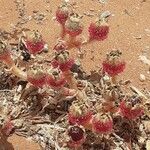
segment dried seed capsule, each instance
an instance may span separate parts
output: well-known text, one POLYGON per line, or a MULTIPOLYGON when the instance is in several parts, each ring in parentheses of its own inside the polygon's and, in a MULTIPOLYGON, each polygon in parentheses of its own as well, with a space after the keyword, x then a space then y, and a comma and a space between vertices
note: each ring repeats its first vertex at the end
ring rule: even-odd
POLYGON ((85 140, 85 132, 83 128, 84 127, 76 126, 71 126, 70 128, 69 126, 68 132, 69 138, 70 136, 70 141, 68 142, 68 146, 71 147, 78 147, 82 145, 85 140))

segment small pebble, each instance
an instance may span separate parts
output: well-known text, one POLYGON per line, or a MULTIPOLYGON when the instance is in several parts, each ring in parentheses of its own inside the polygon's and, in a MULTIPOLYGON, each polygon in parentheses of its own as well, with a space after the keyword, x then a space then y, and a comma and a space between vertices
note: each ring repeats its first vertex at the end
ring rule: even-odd
POLYGON ((104 81, 109 81, 110 80, 109 76, 106 75, 103 77, 104 81))
POLYGON ((99 17, 103 18, 106 18, 110 16, 111 16, 111 12, 107 10, 107 11, 102 12, 101 16, 99 17))
POLYGON ((108 0, 99 0, 99 2, 103 4, 107 3, 108 0))
POLYGON ((147 79, 146 78, 145 75, 141 74, 140 75, 140 81, 143 82, 147 79))

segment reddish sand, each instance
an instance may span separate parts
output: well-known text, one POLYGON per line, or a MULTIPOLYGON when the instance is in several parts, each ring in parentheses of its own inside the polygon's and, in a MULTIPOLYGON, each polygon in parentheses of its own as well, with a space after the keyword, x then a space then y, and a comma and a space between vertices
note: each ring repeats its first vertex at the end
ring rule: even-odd
MULTIPOLYGON (((150 18, 150 0, 116 0, 114 1, 110 0, 105 4, 101 4, 96 0, 74 0, 79 8, 76 9, 82 14, 85 12, 90 12, 89 9, 94 9, 94 12, 109 10, 113 14, 109 21, 110 27, 110 33, 108 39, 102 42, 94 43, 90 45, 85 46, 81 49, 85 51, 85 53, 83 60, 83 66, 86 71, 91 71, 97 68, 101 63, 107 52, 113 49, 119 49, 123 51, 123 56, 127 63, 127 67, 125 72, 120 78, 124 80, 130 79, 132 82, 132 84, 140 89, 147 88, 150 90, 150 74, 148 74, 149 67, 138 60, 139 55, 145 50, 149 59, 150 59, 150 18), (140 74, 144 74, 146 77, 146 81, 142 82, 139 79, 140 74)), ((49 0, 49 3, 46 3, 46 0, 25 0, 25 4, 26 14, 30 16, 33 14, 33 10, 37 10, 40 12, 47 14, 47 19, 43 23, 43 25, 36 24, 34 20, 29 21, 28 23, 22 26, 31 29, 37 29, 42 33, 44 38, 48 43, 51 49, 53 45, 59 34, 59 25, 51 19, 55 15, 55 11, 61 0, 49 0)), ((15 5, 14 0, 0 0, 0 28, 10 31, 11 25, 15 24, 18 19, 18 16, 15 5)), ((13 136, 8 140, 13 143, 15 150, 19 149, 24 150, 37 150, 39 149, 37 145, 29 142, 22 138, 15 136, 13 136), (26 144, 29 148, 24 148, 26 144)), ((96 16, 92 17, 84 16, 83 21, 85 28, 84 34, 82 35, 86 37, 87 33, 87 28, 90 22, 95 20, 96 16)), ((74 56, 77 55, 77 50, 73 49, 75 50, 71 50, 74 56)))

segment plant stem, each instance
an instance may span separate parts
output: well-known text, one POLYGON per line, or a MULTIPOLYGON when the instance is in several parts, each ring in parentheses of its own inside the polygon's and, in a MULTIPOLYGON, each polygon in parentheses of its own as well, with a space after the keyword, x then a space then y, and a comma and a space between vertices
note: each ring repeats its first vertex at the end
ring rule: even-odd
POLYGON ((69 70, 64 72, 63 73, 70 87, 71 88, 77 90, 78 90, 78 89, 77 85, 76 80, 73 76, 71 71, 69 70))
POLYGON ((14 64, 11 68, 11 72, 18 77, 25 81, 27 80, 27 74, 23 71, 22 71, 15 65, 14 64))
POLYGON ((27 79, 27 74, 23 71, 18 68, 14 63, 14 62, 10 56, 9 58, 8 58, 3 62, 8 66, 6 67, 10 68, 10 70, 12 73, 13 74, 20 78, 21 78, 21 79, 26 81, 27 79))
POLYGON ((68 44, 68 49, 75 48, 76 47, 77 48, 81 47, 82 43, 81 41, 76 39, 76 36, 69 36, 69 41, 67 42, 68 44))
POLYGON ((72 49, 72 48, 84 46, 89 44, 93 42, 95 41, 93 40, 87 39, 89 40, 85 42, 75 41, 74 39, 70 39, 68 42, 68 49, 72 49), (74 42, 72 41, 76 42, 74 44, 70 44, 70 42, 74 42))
POLYGON ((61 25, 61 32, 60 36, 63 40, 66 35, 65 25, 61 25))
POLYGON ((130 140, 127 144, 126 142, 128 148, 130 149, 128 150, 132 150, 131 138, 130 140))
POLYGON ((117 83, 117 76, 112 76, 112 83, 115 84, 117 83))
POLYGON ((77 98, 80 100, 84 100, 86 95, 86 94, 82 92, 79 90, 78 89, 76 80, 73 76, 71 71, 69 70, 64 72, 63 71, 64 76, 67 81, 67 82, 69 85, 69 86, 71 89, 75 89, 78 93, 77 94, 77 98))

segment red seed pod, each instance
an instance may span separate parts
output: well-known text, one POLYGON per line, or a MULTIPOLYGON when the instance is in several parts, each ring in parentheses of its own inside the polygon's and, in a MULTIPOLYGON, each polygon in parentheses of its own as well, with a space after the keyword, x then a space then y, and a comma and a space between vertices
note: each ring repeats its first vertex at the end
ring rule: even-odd
POLYGON ((48 72, 47 76, 46 77, 46 81, 47 85, 48 85, 54 89, 59 89, 63 87, 65 85, 66 81, 62 73, 59 69, 55 68, 57 69, 50 69, 48 72))
POLYGON ((120 108, 121 115, 126 118, 132 120, 137 118, 142 115, 143 115, 144 111, 142 107, 139 103, 133 104, 132 100, 130 98, 127 102, 127 100, 123 100, 120 104, 119 108, 120 108))
POLYGON ((67 45, 65 41, 59 40, 58 41, 54 47, 53 50, 57 51, 58 52, 65 51, 67 49, 67 45))
POLYGON ((100 41, 105 40, 108 36, 109 31, 109 27, 107 23, 103 21, 98 21, 94 23, 91 23, 88 30, 89 32, 89 36, 90 40, 96 40, 100 41))
POLYGON ((96 114, 94 117, 93 115, 92 124, 92 128, 94 132, 101 134, 107 134, 111 132, 113 128, 113 123, 112 118, 107 114, 100 113, 96 114))
POLYGON ((69 15, 69 11, 68 7, 66 3, 63 4, 59 7, 58 8, 56 12, 56 19, 61 25, 65 25, 65 24, 67 20, 69 15))
POLYGON ((9 52, 7 44, 3 41, 0 40, 0 61, 3 61, 7 63, 8 64, 12 62, 11 55, 10 57, 10 52, 9 52))
POLYGON ((77 147, 76 148, 80 146, 84 143, 86 137, 85 134, 85 129, 84 131, 83 127, 75 125, 76 126, 70 126, 68 130, 68 134, 70 138, 70 141, 68 142, 68 146, 73 148, 77 147))
POLYGON ((56 57, 51 63, 54 68, 59 67, 60 70, 64 72, 65 71, 66 71, 70 70, 73 64, 74 64, 74 60, 70 58, 69 59, 69 55, 68 51, 61 51, 60 53, 56 54, 56 57))
POLYGON ((74 103, 70 106, 68 115, 69 123, 72 124, 76 124, 84 126, 88 126, 89 125, 92 118, 92 112, 90 111, 90 107, 87 107, 89 106, 83 103, 77 102, 76 102, 74 103))
POLYGON ((41 35, 40 35, 38 31, 33 31, 32 35, 30 35, 32 36, 28 38, 25 42, 26 43, 24 43, 30 54, 36 55, 37 54, 43 51, 45 44, 46 44, 43 40, 41 35))
POLYGON ((27 73, 27 80, 36 87, 40 87, 41 89, 46 83, 46 79, 45 81, 46 77, 46 73, 44 71, 43 67, 39 65, 38 67, 37 65, 35 66, 30 67, 27 73))
POLYGON ((70 35, 71 37, 75 37, 81 34, 83 30, 83 27, 80 22, 82 17, 75 13, 71 14, 65 25, 66 29, 66 33, 70 35))
POLYGON ((111 51, 108 55, 107 53, 107 58, 104 62, 103 60, 102 66, 103 64, 103 71, 106 72, 111 76, 115 76, 123 72, 125 68, 125 62, 121 60, 119 60, 120 57, 122 53, 117 50, 118 51, 111 51))
POLYGON ((7 121, 6 121, 2 127, 1 131, 4 135, 9 136, 14 128, 14 124, 9 120, 7 121))

